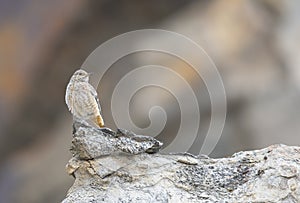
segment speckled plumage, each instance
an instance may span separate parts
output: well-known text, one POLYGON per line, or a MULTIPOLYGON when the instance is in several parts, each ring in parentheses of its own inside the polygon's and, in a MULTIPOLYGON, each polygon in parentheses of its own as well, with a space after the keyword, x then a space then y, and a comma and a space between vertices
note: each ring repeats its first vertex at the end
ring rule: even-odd
POLYGON ((97 124, 101 127, 104 127, 104 122, 100 113, 101 109, 96 90, 94 88, 89 82, 89 78, 90 74, 83 70, 79 69, 74 73, 69 82, 67 86, 65 97, 65 101, 67 105, 69 110, 73 115, 74 119, 85 120, 91 120, 97 124))

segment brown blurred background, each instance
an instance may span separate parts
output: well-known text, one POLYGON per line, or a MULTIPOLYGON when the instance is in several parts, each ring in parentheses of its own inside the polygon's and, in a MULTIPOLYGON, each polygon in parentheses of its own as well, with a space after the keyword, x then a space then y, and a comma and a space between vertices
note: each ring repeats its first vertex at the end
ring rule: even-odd
MULTIPOLYGON (((68 149, 70 145, 72 120, 64 102, 64 94, 67 83, 74 70, 79 68, 89 54, 103 42, 121 33, 144 28, 160 28, 174 31, 186 35, 202 46, 212 58, 218 67, 225 86, 228 104, 227 118, 223 134, 212 156, 217 157, 226 156, 240 150, 256 149, 277 143, 299 146, 300 140, 298 133, 300 129, 300 56, 300 2, 296 0, 282 1, 267 0, 263 1, 185 1, 177 0, 155 1, 138 0, 128 1, 103 1, 65 0, 41 1, 28 0, 19 2, 6 0, 0 0, 0 7, 0 189, 0 202, 22 202, 26 203, 49 202, 58 202, 62 200, 74 180, 65 173, 64 167, 71 155, 68 149)), ((203 121, 207 121, 210 115, 204 116, 203 121)), ((103 103, 110 103, 103 98, 103 103)), ((206 105, 201 110, 205 111, 206 105)))

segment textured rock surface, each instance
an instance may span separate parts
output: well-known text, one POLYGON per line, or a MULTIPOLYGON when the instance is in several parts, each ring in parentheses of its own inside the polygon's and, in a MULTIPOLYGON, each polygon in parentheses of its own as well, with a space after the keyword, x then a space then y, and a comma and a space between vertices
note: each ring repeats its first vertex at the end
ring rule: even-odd
POLYGON ((300 147, 294 147, 282 145, 274 145, 261 150, 239 152, 228 158, 214 159, 202 156, 197 157, 189 154, 155 154, 143 153, 152 148, 158 150, 161 144, 154 139, 145 136, 140 137, 126 131, 115 133, 107 129, 100 130, 89 126, 79 124, 75 129, 72 148, 73 156, 67 166, 67 172, 75 177, 75 181, 63 202, 163 202, 290 202, 300 202, 299 174, 300 168, 300 147))
POLYGON ((117 133, 107 128, 101 128, 103 129, 95 128, 90 126, 86 123, 74 123, 73 128, 73 137, 71 151, 73 153, 73 157, 80 159, 92 159, 111 154, 120 152, 124 152, 132 154, 137 154, 145 152, 150 153, 154 153, 158 151, 161 147, 163 143, 153 138, 148 136, 136 135, 128 130, 118 129, 117 133))

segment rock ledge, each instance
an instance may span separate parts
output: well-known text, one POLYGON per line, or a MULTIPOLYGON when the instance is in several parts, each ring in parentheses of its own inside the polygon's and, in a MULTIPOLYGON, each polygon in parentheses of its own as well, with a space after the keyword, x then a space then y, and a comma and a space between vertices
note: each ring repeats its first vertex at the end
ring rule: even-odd
POLYGON ((62 203, 77 202, 194 202, 300 202, 300 147, 296 147, 281 145, 274 145, 264 149, 252 151, 239 152, 228 158, 215 159, 194 156, 189 154, 174 154, 170 155, 156 153, 163 144, 151 137, 136 135, 128 131, 121 130, 114 132, 109 129, 98 129, 85 124, 76 123, 74 127, 72 146, 73 157, 67 165, 67 172, 75 177, 75 182, 68 192, 67 196, 62 203))

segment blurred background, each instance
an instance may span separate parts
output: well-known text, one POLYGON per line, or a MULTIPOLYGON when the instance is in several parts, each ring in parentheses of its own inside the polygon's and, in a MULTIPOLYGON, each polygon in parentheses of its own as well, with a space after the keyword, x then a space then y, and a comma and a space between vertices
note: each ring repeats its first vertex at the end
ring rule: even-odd
MULTIPOLYGON (((170 30, 186 35, 203 47, 216 64, 223 80, 227 98, 227 117, 223 134, 211 156, 216 157, 228 156, 240 150, 258 149, 277 143, 292 145, 300 145, 300 107, 300 2, 296 0, 281 1, 277 0, 251 1, 215 1, 177 0, 155 1, 138 0, 126 1, 103 1, 65 0, 41 1, 32 0, 18 1, 0 0, 0 181, 0 202, 46 203, 61 202, 74 180, 65 173, 65 166, 71 155, 68 150, 71 144, 72 122, 71 114, 67 110, 64 100, 65 88, 71 75, 79 68, 90 53, 102 43, 119 34, 137 29, 158 28, 170 30)), ((108 95, 112 88, 110 83, 120 76, 112 74, 119 68, 114 68, 104 79, 98 91, 101 96, 102 107, 107 126, 116 129, 110 114, 108 95)), ((174 126, 178 124, 176 104, 168 106, 173 98, 167 94, 161 94, 154 100, 164 103, 171 113, 168 117, 169 125, 174 126)), ((180 72, 186 72, 187 80, 196 87, 203 88, 200 79, 192 77, 193 73, 181 62, 169 62, 180 72)), ((207 100, 207 94, 203 93, 203 102, 200 107, 201 113, 201 120, 205 125, 199 129, 205 131, 210 118, 210 106, 207 100)), ((141 126, 147 125, 148 117, 138 114, 133 118, 141 126)), ((174 131, 170 128, 161 134, 166 137, 171 136, 174 131)), ((155 89, 146 89, 147 95, 155 93, 155 89)))

